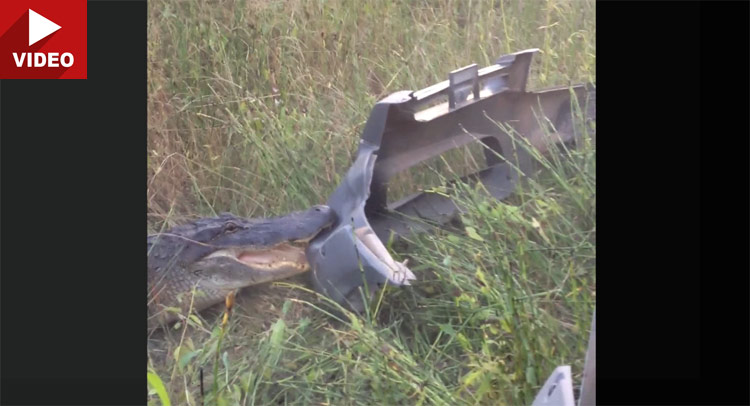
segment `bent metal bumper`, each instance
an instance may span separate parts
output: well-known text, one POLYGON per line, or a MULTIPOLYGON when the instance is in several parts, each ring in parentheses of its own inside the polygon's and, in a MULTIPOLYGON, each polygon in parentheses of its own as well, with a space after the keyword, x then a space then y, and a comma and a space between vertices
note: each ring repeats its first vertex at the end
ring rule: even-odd
POLYGON ((532 170, 533 162, 525 147, 520 147, 512 134, 525 138, 530 144, 544 154, 550 144, 546 134, 553 136, 552 142, 575 143, 578 137, 572 123, 574 101, 579 102, 589 120, 595 116, 595 88, 591 85, 579 85, 553 88, 535 92, 525 91, 532 57, 538 50, 532 49, 500 57, 493 65, 480 69, 474 64, 450 73, 448 80, 418 91, 401 91, 392 94, 375 105, 365 126, 354 163, 327 203, 339 217, 332 229, 317 236, 307 248, 314 288, 339 303, 356 311, 364 310, 359 287, 366 286, 370 294, 381 284, 407 285, 417 277, 404 264, 396 262, 389 254, 381 241, 415 232, 428 231, 430 227, 444 225, 461 210, 450 198, 436 193, 417 194, 389 204, 387 193, 388 182, 395 175, 428 159, 476 141, 485 144, 486 168, 461 180, 471 183, 480 182, 495 199, 503 199, 511 194, 522 175, 532 170))

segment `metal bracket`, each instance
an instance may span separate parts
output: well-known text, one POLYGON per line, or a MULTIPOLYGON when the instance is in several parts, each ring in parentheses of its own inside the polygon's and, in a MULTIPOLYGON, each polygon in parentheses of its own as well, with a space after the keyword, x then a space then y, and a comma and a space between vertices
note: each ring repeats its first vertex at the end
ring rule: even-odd
POLYGON ((461 106, 467 104, 469 94, 473 95, 473 100, 478 100, 480 96, 478 76, 478 64, 473 64, 449 73, 449 88, 448 92, 449 100, 449 110, 452 111, 461 106))

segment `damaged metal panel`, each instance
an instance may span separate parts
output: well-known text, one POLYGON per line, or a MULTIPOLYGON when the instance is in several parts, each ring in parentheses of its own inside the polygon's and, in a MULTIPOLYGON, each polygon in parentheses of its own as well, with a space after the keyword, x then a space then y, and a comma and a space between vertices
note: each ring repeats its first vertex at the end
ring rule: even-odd
POLYGON ((381 239, 388 239, 391 234, 403 235, 410 230, 427 230, 426 222, 444 224, 456 215, 459 210, 450 198, 434 193, 416 194, 396 202, 388 202, 388 183, 394 176, 428 159, 478 141, 485 145, 486 168, 461 180, 471 183, 478 181, 497 199, 505 199, 515 188, 520 176, 533 170, 533 161, 525 148, 519 145, 502 129, 503 125, 513 129, 542 152, 546 152, 545 130, 538 126, 543 117, 550 118, 557 132, 551 135, 555 141, 571 142, 575 139, 572 125, 571 96, 584 101, 591 89, 584 85, 554 88, 538 92, 527 92, 525 88, 532 55, 537 50, 529 50, 499 58, 499 64, 477 70, 475 64, 461 70, 461 79, 454 79, 459 89, 454 89, 449 81, 412 93, 412 97, 399 103, 390 104, 386 122, 381 125, 383 131, 371 186, 371 195, 366 206, 366 212, 372 226, 381 239), (447 96, 447 101, 436 105, 430 105, 438 98, 447 96))
MULTIPOLYGON (((308 253, 315 287, 336 301, 360 310, 358 287, 366 285, 370 291, 382 283, 407 284, 416 277, 405 266, 394 261, 381 243, 392 235, 401 236, 413 232, 428 231, 430 227, 443 225, 456 216, 460 209, 450 198, 436 193, 416 194, 396 202, 388 202, 388 184, 394 176, 426 160, 478 141, 485 145, 486 168, 463 178, 468 183, 481 182, 491 195, 498 199, 504 199, 510 195, 522 177, 533 170, 533 159, 520 143, 519 136, 544 153, 550 143, 545 137, 551 132, 552 142, 575 143, 577 136, 574 131, 572 101, 576 100, 585 107, 587 97, 596 95, 593 86, 579 85, 529 92, 526 88, 532 56, 538 50, 532 49, 501 57, 491 66, 480 69, 473 65, 451 72, 448 80, 415 92, 403 91, 392 94, 375 105, 363 131, 356 159, 343 181, 327 203, 337 214, 339 220, 332 230, 318 236, 309 246, 308 253)), ((595 113, 592 103, 586 114, 595 113)))

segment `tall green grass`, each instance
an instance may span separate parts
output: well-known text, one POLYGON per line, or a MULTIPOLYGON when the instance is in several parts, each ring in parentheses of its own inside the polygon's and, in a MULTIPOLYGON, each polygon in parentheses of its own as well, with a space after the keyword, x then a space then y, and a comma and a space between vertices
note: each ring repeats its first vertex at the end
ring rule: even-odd
POLYGON ((379 1, 236 1, 156 0, 149 3, 149 126, 148 149, 150 225, 225 210, 248 216, 277 214, 325 200, 350 165, 361 131, 374 102, 396 90, 419 89, 447 78, 448 71, 475 62, 484 67, 502 54, 533 47, 542 49, 534 62, 530 88, 594 80, 594 1, 379 1))
MULTIPOLYGON (((204 373, 205 404, 529 404, 549 373, 558 365, 571 363, 576 381, 580 378, 595 294, 595 148, 585 135, 580 146, 565 156, 538 157, 541 174, 517 190, 513 197, 503 203, 486 199, 481 190, 461 188, 454 196, 468 208, 459 228, 416 237, 393 253, 401 259, 408 258, 420 281, 411 288, 386 288, 361 318, 345 312, 340 320, 328 314, 331 304, 309 290, 304 277, 247 289, 239 300, 222 339, 218 308, 153 336, 149 342, 149 404, 161 404, 161 397, 168 396, 173 404, 200 405, 200 370, 204 373)), ((227 211, 246 216, 274 215, 324 202, 349 168, 363 126, 375 101, 396 90, 419 89, 447 78, 448 71, 475 62, 484 67, 501 54, 538 47, 528 87, 533 88, 595 80, 594 1, 344 1, 237 1, 157 0, 149 2, 149 102, 148 177, 149 229, 157 229, 191 218, 227 211)), ((439 172, 449 177, 463 173, 460 157, 443 162, 439 172)), ((420 187, 424 179, 406 177, 404 191, 420 187)))

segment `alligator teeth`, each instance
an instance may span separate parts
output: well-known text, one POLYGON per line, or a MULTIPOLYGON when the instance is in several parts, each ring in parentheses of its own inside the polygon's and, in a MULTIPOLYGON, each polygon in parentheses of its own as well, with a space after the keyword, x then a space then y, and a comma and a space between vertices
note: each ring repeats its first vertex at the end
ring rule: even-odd
POLYGON ((296 264, 300 268, 307 268, 308 265, 304 250, 291 244, 279 244, 278 246, 260 250, 249 250, 240 252, 236 259, 249 266, 254 266, 259 265, 273 269, 278 266, 291 263, 296 264))
POLYGON ((238 253, 236 249, 230 248, 226 249, 217 250, 204 258, 226 257, 238 258, 238 253))

